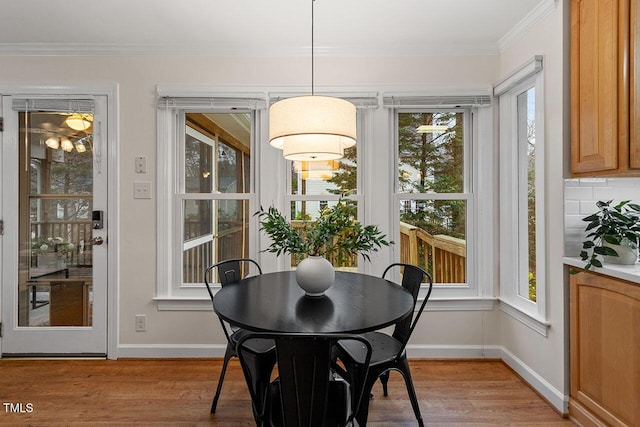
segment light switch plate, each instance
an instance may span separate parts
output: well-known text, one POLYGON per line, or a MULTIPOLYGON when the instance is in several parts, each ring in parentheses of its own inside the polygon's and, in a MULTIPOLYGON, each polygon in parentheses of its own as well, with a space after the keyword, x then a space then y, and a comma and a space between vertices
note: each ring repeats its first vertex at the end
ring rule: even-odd
POLYGON ((138 173, 146 173, 147 171, 147 161, 146 157, 142 156, 138 156, 140 157, 135 157, 135 172, 138 173))

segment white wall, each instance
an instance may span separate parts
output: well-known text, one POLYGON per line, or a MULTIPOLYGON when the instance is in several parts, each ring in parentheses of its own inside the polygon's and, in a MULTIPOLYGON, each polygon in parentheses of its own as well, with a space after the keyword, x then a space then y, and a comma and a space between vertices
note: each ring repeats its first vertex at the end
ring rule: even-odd
MULTIPOLYGON (((222 58, 183 56, 98 56, 66 57, 44 56, 0 56, 0 84, 47 85, 79 84, 83 82, 114 82, 119 85, 120 117, 119 147, 120 179, 120 211, 119 344, 123 354, 164 355, 182 351, 186 354, 223 355, 224 339, 213 312, 159 312, 154 301, 156 265, 155 250, 156 222, 156 200, 132 200, 133 181, 142 179, 134 171, 134 156, 148 157, 148 172, 144 179, 155 182, 156 136, 156 86, 165 84, 178 85, 230 86, 262 89, 272 87, 301 87, 309 84, 310 62, 308 58, 222 58), (147 332, 134 332, 135 314, 147 314, 147 332)), ((463 57, 395 58, 316 58, 316 86, 337 86, 356 90, 362 87, 379 91, 415 88, 427 91, 441 91, 451 88, 489 88, 497 77, 498 61, 496 56, 467 56, 463 57)), ((424 322, 425 329, 416 333, 415 344, 459 345, 477 349, 486 344, 495 345, 498 339, 496 321, 491 312, 471 311, 457 314, 448 312, 428 313, 424 322)), ((271 183, 269 193, 283 191, 282 183, 271 183)))
POLYGON ((527 34, 504 51, 500 59, 500 75, 504 78, 535 55, 543 55, 544 91, 545 158, 546 214, 546 247, 547 319, 551 324, 546 338, 505 313, 501 317, 501 344, 509 355, 505 359, 522 375, 533 383, 538 382, 543 389, 539 391, 558 408, 566 412, 566 400, 569 394, 568 371, 568 335, 565 315, 568 310, 568 295, 562 258, 564 245, 563 210, 563 166, 565 161, 569 123, 567 119, 568 97, 566 32, 568 24, 568 7, 559 1, 556 9, 542 20, 527 34))

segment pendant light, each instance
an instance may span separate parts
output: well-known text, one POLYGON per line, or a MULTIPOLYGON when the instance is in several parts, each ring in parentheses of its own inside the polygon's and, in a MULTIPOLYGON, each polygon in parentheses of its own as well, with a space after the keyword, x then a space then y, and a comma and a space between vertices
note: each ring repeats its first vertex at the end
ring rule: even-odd
POLYGON ((344 149, 356 145, 356 109, 353 104, 343 99, 326 96, 315 95, 314 84, 314 0, 311 1, 311 95, 294 97, 278 101, 270 107, 270 144, 274 147, 283 150, 284 157, 289 160, 300 161, 319 161, 336 160, 344 157, 344 149))

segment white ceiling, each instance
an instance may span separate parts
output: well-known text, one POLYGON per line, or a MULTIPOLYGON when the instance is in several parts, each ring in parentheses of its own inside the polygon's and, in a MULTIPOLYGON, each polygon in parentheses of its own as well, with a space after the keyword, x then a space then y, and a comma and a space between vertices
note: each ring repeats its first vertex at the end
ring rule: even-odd
MULTIPOLYGON (((0 53, 95 54, 204 54, 246 56, 286 56, 309 53, 311 42, 311 0, 0 0, 0 53)), ((518 29, 532 23, 541 10, 553 6, 555 0, 315 0, 315 55, 369 55, 494 54, 517 33, 518 29)))

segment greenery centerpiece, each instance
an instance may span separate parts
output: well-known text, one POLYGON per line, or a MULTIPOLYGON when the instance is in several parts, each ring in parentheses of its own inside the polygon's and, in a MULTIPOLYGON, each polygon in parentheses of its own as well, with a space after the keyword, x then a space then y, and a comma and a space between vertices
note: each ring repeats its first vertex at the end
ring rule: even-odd
POLYGON ((588 270, 593 266, 602 268, 602 262, 598 259, 598 255, 603 255, 610 263, 634 263, 637 259, 638 244, 640 237, 640 205, 634 204, 627 200, 611 206, 613 200, 596 202, 599 211, 582 219, 588 223, 585 231, 589 233, 583 243, 583 249, 580 254, 582 261, 588 261, 584 269, 588 270))
MULTIPOLYGON (((325 263, 329 264, 328 260, 338 265, 344 265, 358 255, 362 255, 365 260, 370 260, 370 252, 376 252, 383 246, 389 246, 392 242, 387 241, 384 234, 374 225, 363 226, 356 218, 356 208, 354 203, 342 197, 332 208, 328 206, 322 209, 316 220, 303 220, 303 226, 299 228, 295 227, 273 206, 265 210, 261 207, 256 214, 260 219, 261 230, 271 238, 272 242, 264 251, 279 255, 287 253, 301 261, 296 270, 297 279, 300 285, 299 271, 305 271, 305 260, 312 258, 325 258, 325 263)), ((319 292, 307 292, 307 294, 323 294, 319 292)), ((333 280, 331 276, 329 286, 333 280)), ((333 266, 331 270, 333 275, 333 266)))

